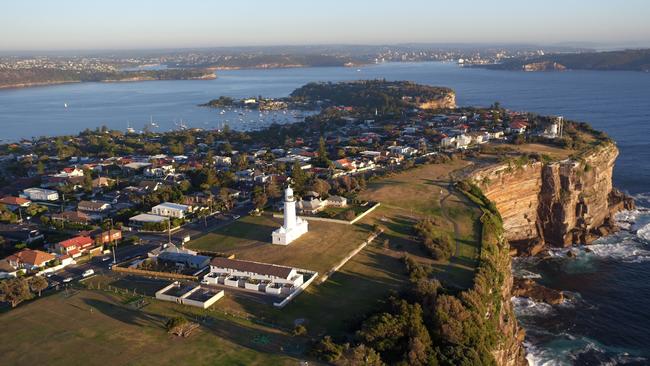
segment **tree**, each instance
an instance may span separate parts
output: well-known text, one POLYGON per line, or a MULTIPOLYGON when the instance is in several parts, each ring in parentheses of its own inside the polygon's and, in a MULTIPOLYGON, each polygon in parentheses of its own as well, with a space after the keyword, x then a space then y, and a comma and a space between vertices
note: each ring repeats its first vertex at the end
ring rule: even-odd
POLYGON ((311 353, 317 358, 327 362, 333 362, 339 359, 343 351, 343 346, 337 344, 332 340, 330 336, 326 336, 312 348, 311 353))
POLYGON ((29 279, 29 283, 28 283, 30 288, 33 292, 37 292, 39 297, 41 296, 41 292, 47 288, 48 287, 48 283, 46 279, 41 276, 34 276, 29 279))
POLYGON ((295 326, 292 332, 293 335, 296 336, 303 336, 307 334, 307 329, 304 325, 300 324, 296 326, 295 326))
POLYGON ((83 187, 86 192, 91 192, 93 187, 92 186, 92 174, 90 170, 91 169, 84 169, 83 172, 83 187))
POLYGON ((373 349, 363 344, 361 344, 355 347, 348 347, 343 354, 341 358, 334 363, 338 366, 380 366, 384 365, 381 359, 379 354, 373 349))
POLYGON ((307 180, 307 173, 303 171, 303 170, 298 162, 295 162, 292 169, 292 184, 296 192, 304 192, 305 184, 307 180))
POLYGON ((268 196, 275 199, 281 197, 282 192, 280 190, 277 184, 274 180, 271 180, 267 187, 266 186, 266 191, 268 196))
POLYGON ((327 181, 317 178, 316 178, 312 184, 311 189, 320 195, 320 196, 325 198, 329 192, 331 188, 331 187, 327 182, 327 181))
POLYGON ((325 167, 329 167, 331 163, 331 161, 329 160, 326 146, 325 141, 323 137, 320 137, 319 142, 319 146, 317 154, 317 158, 316 162, 318 166, 325 167))
POLYGON ((22 278, 16 278, 14 279, 8 280, 0 282, 0 301, 8 302, 11 306, 13 308, 23 301, 30 299, 32 296, 30 289, 26 280, 22 278))
POLYGON ((45 172, 45 163, 44 165, 43 161, 39 160, 37 164, 37 172, 39 175, 43 175, 45 172))
POLYGON ((253 196, 252 200, 256 208, 259 210, 263 209, 266 205, 268 201, 268 197, 267 196, 264 192, 261 187, 257 186, 255 188, 253 192, 253 196))

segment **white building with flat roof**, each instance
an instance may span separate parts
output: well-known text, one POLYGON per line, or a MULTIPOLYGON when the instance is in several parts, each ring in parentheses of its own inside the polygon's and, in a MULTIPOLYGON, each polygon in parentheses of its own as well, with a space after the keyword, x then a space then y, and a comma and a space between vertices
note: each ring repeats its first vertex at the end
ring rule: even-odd
POLYGON ((57 191, 47 189, 39 188, 28 188, 24 190, 22 195, 30 200, 35 201, 55 201, 59 199, 59 196, 57 191))
POLYGON ((301 236, 308 232, 308 222, 296 216, 296 203, 292 188, 290 186, 285 189, 284 212, 284 225, 272 232, 272 243, 279 245, 287 245, 301 236))
POLYGON ((186 214, 190 212, 190 206, 174 203, 166 202, 153 207, 152 208, 151 213, 155 215, 177 218, 184 218, 186 214))

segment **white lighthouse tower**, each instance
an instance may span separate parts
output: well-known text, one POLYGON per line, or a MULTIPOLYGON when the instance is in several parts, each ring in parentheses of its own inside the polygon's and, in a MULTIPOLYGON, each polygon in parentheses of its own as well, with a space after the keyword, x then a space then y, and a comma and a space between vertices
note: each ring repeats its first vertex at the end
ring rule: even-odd
POLYGON ((272 232, 272 243, 279 245, 287 245, 308 231, 308 222, 296 216, 296 207, 295 209, 296 202, 294 197, 292 188, 288 186, 285 191, 284 208, 284 225, 272 232))

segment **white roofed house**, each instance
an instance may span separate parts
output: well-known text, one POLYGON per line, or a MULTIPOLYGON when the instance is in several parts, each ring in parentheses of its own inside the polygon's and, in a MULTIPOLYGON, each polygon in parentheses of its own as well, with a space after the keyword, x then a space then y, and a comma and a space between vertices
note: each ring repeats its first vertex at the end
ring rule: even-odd
POLYGON ((22 195, 30 200, 35 201, 55 201, 59 199, 59 196, 57 191, 47 189, 39 188, 28 188, 24 190, 22 195))
POLYGON ((489 133, 485 132, 474 132, 476 133, 471 133, 469 134, 473 142, 477 144, 483 144, 489 142, 490 137, 489 133))
POLYGON ((150 177, 161 178, 166 176, 170 174, 174 174, 175 172, 175 167, 171 164, 164 164, 166 165, 152 166, 145 168, 144 173, 145 176, 150 177))
POLYGON ((225 156, 215 156, 213 157, 214 163, 218 166, 230 166, 232 163, 232 161, 231 157, 225 156))
POLYGON ((312 197, 309 199, 305 199, 301 200, 297 203, 298 209, 301 213, 305 214, 309 214, 313 215, 325 209, 327 205, 325 201, 321 201, 318 197, 312 197))
POLYGON ((326 201, 328 206, 337 207, 346 207, 347 205, 347 200, 345 197, 339 196, 329 196, 326 201))
POLYGON ((465 149, 472 143, 472 139, 473 138, 468 135, 462 134, 456 137, 456 147, 459 149, 465 149))
POLYGON ((155 215, 176 218, 183 218, 189 213, 191 213, 191 206, 181 204, 166 202, 153 207, 152 206, 151 213, 155 215))
POLYGON ((78 210, 82 211, 99 213, 104 212, 110 209, 111 205, 110 204, 106 202, 96 201, 87 201, 83 200, 78 203, 78 210))

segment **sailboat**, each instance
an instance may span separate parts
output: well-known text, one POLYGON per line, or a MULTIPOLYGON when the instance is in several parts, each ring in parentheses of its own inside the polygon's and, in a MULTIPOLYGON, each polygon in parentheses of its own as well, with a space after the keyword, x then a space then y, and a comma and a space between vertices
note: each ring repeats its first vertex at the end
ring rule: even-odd
POLYGON ((153 121, 153 119, 151 115, 150 117, 150 126, 153 127, 157 127, 155 128, 159 127, 159 125, 153 121))

